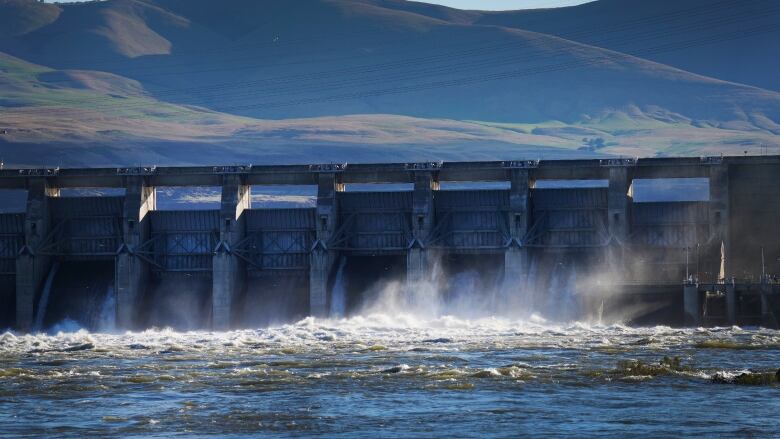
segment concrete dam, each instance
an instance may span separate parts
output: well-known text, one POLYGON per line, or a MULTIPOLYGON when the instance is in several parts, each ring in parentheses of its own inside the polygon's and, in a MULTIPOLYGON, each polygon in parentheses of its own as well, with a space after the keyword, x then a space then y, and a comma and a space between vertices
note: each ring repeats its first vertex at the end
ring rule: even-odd
POLYGON ((562 319, 619 319, 635 324, 776 326, 780 287, 772 273, 780 260, 780 156, 680 158, 262 166, 1 169, 0 190, 26 191, 25 211, 0 214, 0 326, 31 332, 77 313, 86 327, 108 312, 120 330, 166 325, 221 330, 282 319, 342 315, 358 308, 378 281, 393 281, 412 291, 436 275, 463 284, 462 272, 474 273, 468 286, 475 304, 494 302, 495 308, 522 312, 534 310, 569 310, 562 319), (638 201, 633 194, 639 182, 666 179, 698 179, 705 182, 707 196, 700 200, 638 201), (252 208, 252 186, 316 186, 316 206, 300 208, 252 208), (157 210, 158 188, 220 187, 219 208, 199 210, 157 210), (77 188, 115 188, 121 195, 61 197, 61 191, 77 188), (386 185, 380 190, 349 191, 349 186, 386 185), (571 181, 575 185, 544 184, 571 181))

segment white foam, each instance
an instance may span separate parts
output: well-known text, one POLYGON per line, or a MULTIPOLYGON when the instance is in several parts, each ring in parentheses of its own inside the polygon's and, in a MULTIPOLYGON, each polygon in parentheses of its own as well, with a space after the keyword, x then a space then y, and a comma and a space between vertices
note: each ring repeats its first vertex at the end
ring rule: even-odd
MULTIPOLYGON (((714 337, 715 333, 705 329, 675 329, 664 326, 641 328, 632 328, 621 325, 592 325, 587 323, 555 324, 539 319, 517 319, 494 316, 475 318, 463 318, 451 315, 425 317, 409 314, 372 313, 343 319, 327 319, 307 318, 294 323, 269 328, 218 332, 195 331, 178 332, 168 328, 122 333, 90 333, 71 321, 62 322, 52 332, 23 335, 11 333, 0 334, 0 353, 25 353, 34 351, 61 350, 73 345, 91 343, 102 350, 120 351, 125 355, 145 355, 160 351, 189 352, 220 352, 239 349, 261 350, 290 348, 296 351, 309 351, 313 349, 359 351, 373 345, 380 345, 390 350, 406 351, 412 346, 435 350, 445 345, 448 351, 456 351, 474 345, 490 347, 543 345, 564 348, 612 348, 622 345, 635 346, 636 340, 647 339, 652 340, 654 348, 694 343, 714 337)), ((755 339, 753 343, 776 343, 778 331, 762 330, 754 331, 719 329, 716 337, 726 339, 738 337, 755 339)))

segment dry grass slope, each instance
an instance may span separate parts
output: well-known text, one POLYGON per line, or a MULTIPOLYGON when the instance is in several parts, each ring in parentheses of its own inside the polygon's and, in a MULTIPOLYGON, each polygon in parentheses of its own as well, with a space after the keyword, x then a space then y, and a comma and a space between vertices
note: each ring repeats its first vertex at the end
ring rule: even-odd
MULTIPOLYGON (((691 73, 672 66, 608 50, 583 37, 575 41, 535 32, 545 26, 552 35, 575 26, 598 31, 619 7, 613 0, 600 0, 585 7, 521 13, 480 13, 398 0, 310 0, 293 4, 285 0, 215 2, 211 0, 113 0, 80 4, 46 5, 29 0, 0 0, 0 61, 0 130, 0 147, 7 163, 94 165, 158 163, 359 161, 565 157, 598 154, 637 155, 716 154, 755 150, 761 144, 780 149, 780 93, 691 73)), ((643 15, 673 12, 674 3, 665 0, 642 6, 643 15)), ((689 0, 690 5, 706 5, 706 0, 689 0)), ((649 23, 641 32, 653 33, 649 23)))

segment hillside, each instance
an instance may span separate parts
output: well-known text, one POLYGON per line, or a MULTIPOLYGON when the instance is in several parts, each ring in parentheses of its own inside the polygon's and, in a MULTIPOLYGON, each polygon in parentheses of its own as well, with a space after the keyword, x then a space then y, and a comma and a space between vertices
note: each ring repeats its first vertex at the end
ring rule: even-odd
POLYGON ((595 46, 635 55, 690 72, 776 91, 780 91, 780 48, 780 4, 772 0, 652 0, 600 0, 572 7, 519 11, 479 13, 475 15, 474 23, 496 25, 540 32, 595 46))
POLYGON ((26 0, 0 0, 0 9, 3 13, 0 16, 0 38, 17 36, 27 34, 37 29, 50 24, 57 20, 61 11, 59 6, 26 0))
POLYGON ((7 165, 90 166, 110 166, 143 163, 168 164, 253 163, 261 151, 265 163, 310 162, 314 156, 324 161, 387 161, 396 158, 399 150, 412 159, 426 160, 434 158, 475 159, 501 155, 514 155, 513 149, 521 148, 523 153, 549 157, 564 157, 577 152, 565 138, 475 123, 438 119, 434 120, 388 115, 331 117, 274 121, 245 118, 194 107, 183 107, 156 100, 146 92, 138 82, 104 72, 50 69, 0 53, 0 87, 4 92, 0 99, 0 151, 7 165))
MULTIPOLYGON (((565 39, 531 25, 539 20, 581 28, 607 26, 602 22, 590 23, 588 17, 617 18, 602 8, 618 8, 613 0, 590 3, 581 23, 570 15, 574 9, 489 13, 459 10, 400 0, 262 0, 112 0, 77 4, 43 5, 31 0, 0 0, 0 16, 10 23, 24 23, 0 34, 0 123, 7 134, 0 136, 0 147, 7 162, 38 163, 44 160, 75 164, 257 162, 257 153, 270 162, 353 161, 527 157, 565 157, 575 154, 665 155, 743 152, 762 144, 779 148, 780 93, 710 77, 606 48, 584 39, 565 39)), ((669 1, 639 13, 650 23, 674 8, 669 1)), ((687 9, 699 6, 703 0, 686 0, 687 9)), ((705 47, 690 45, 691 52, 705 47)))
POLYGON ((748 118, 755 114, 779 120, 780 95, 690 74, 656 63, 533 32, 495 27, 454 23, 434 16, 450 19, 443 8, 410 8, 411 3, 343 0, 308 0, 300 8, 285 0, 215 2, 211 0, 116 0, 65 6, 57 21, 6 41, 6 52, 55 68, 102 70, 137 80, 160 99, 176 103, 198 105, 238 115, 265 118, 311 117, 351 114, 383 113, 505 122, 581 121, 607 110, 623 110, 629 106, 654 113, 660 108, 668 119, 680 115, 692 119, 717 122, 748 118))

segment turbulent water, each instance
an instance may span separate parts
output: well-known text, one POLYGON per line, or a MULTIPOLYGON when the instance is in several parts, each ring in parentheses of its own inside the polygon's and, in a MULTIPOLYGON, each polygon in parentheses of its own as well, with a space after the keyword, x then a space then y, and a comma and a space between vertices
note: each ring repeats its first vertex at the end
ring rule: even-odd
POLYGON ((733 328, 680 330, 663 327, 633 329, 622 326, 552 325, 538 319, 519 321, 499 319, 460 320, 452 317, 421 319, 410 316, 374 314, 335 321, 309 319, 276 328, 219 333, 158 330, 120 334, 94 334, 82 331, 52 335, 1 335, 0 343, 0 435, 93 437, 117 435, 146 437, 178 435, 372 437, 514 437, 525 434, 577 436, 647 434, 666 436, 679 435, 776 436, 780 428, 780 389, 773 376, 780 364, 780 332, 766 330, 733 328), (766 373, 746 383, 735 378, 748 371, 766 373))

